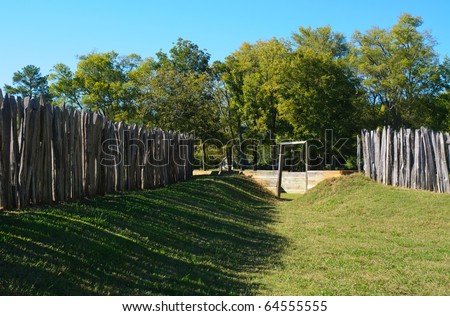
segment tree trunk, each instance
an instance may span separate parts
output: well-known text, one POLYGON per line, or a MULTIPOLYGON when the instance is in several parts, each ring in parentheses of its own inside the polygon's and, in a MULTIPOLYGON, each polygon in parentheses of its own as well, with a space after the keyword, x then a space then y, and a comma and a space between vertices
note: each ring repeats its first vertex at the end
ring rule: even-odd
POLYGON ((401 114, 399 112, 394 105, 391 109, 392 121, 392 127, 394 130, 398 130, 402 124, 401 114))

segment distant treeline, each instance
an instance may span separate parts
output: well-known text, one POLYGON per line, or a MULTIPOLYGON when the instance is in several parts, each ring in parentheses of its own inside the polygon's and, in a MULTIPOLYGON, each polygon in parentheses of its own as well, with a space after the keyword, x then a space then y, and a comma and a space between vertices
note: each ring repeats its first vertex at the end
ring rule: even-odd
MULTIPOLYGON (((28 65, 13 75, 14 86, 5 86, 6 92, 24 97, 42 94, 53 103, 101 112, 113 121, 144 124, 174 131, 195 132, 197 138, 203 141, 213 138, 235 146, 243 143, 245 139, 258 139, 268 146, 272 145, 271 159, 276 160, 275 143, 282 139, 323 139, 327 129, 332 129, 336 138, 353 138, 361 128, 369 129, 389 125, 395 129, 425 126, 435 130, 448 130, 450 123, 450 61, 448 57, 441 59, 435 50, 436 42, 430 34, 421 30, 422 18, 405 14, 389 29, 373 28, 363 33, 356 31, 350 41, 341 33, 335 32, 328 26, 315 29, 301 27, 288 39, 274 38, 254 43, 243 43, 241 47, 223 60, 211 63, 209 53, 190 41, 179 39, 168 53, 158 52, 155 57, 143 58, 135 54, 121 56, 115 52, 95 53, 80 56, 77 67, 74 71, 64 64, 56 64, 48 76, 42 75, 38 67, 28 65)), ((347 142, 341 151, 351 166, 355 152, 354 142, 347 142)), ((244 149, 239 158, 246 159, 244 149)))

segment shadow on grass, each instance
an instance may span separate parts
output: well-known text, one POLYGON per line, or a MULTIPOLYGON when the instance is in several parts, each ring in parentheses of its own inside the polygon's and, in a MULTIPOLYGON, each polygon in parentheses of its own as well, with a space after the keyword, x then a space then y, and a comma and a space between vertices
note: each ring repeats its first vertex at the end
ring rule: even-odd
POLYGON ((265 268, 269 260, 272 264, 279 255, 285 243, 282 238, 273 234, 268 228, 274 217, 274 199, 245 178, 237 176, 221 177, 200 177, 161 189, 136 193, 116 194, 86 202, 70 203, 42 209, 37 208, 28 211, 0 213, 0 294, 5 295, 251 295, 259 287, 252 279, 252 274, 265 268))

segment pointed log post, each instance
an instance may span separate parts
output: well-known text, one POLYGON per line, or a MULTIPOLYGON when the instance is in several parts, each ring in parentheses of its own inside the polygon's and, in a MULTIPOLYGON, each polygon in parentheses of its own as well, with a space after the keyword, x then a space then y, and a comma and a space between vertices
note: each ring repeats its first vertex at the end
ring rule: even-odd
POLYGON ((2 134, 2 151, 1 153, 3 161, 2 160, 3 171, 2 186, 3 190, 2 195, 3 207, 6 209, 11 209, 13 205, 12 193, 11 176, 11 125, 12 115, 10 99, 7 93, 1 105, 1 108, 3 124, 1 132, 2 134))

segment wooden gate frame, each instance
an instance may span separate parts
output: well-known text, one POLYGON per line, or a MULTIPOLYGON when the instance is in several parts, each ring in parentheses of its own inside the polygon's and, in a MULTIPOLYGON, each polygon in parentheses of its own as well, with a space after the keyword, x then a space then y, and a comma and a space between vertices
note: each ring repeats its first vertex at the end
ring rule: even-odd
POLYGON ((279 198, 280 197, 282 178, 282 170, 284 166, 284 154, 285 146, 290 145, 305 145, 305 191, 309 190, 308 189, 308 157, 309 159, 308 145, 307 141, 294 141, 292 142, 282 142, 278 145, 280 145, 279 157, 278 170, 278 176, 276 188, 277 197, 279 198))

